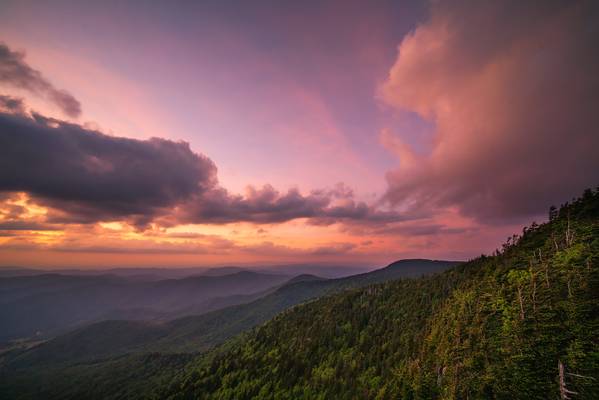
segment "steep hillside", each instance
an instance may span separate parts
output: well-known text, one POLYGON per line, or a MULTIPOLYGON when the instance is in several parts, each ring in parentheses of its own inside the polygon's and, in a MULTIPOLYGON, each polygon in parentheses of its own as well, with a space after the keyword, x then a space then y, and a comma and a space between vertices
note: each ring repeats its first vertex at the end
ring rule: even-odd
POLYGON ((161 393, 161 397, 176 399, 198 398, 207 399, 432 399, 559 399, 560 391, 569 390, 571 399, 599 399, 599 192, 587 191, 582 198, 551 213, 551 222, 539 226, 535 224, 507 241, 501 252, 491 257, 482 257, 438 275, 371 286, 320 299, 282 313, 228 350, 215 353, 211 360, 201 359, 161 393), (560 379, 559 364, 564 368, 560 379))

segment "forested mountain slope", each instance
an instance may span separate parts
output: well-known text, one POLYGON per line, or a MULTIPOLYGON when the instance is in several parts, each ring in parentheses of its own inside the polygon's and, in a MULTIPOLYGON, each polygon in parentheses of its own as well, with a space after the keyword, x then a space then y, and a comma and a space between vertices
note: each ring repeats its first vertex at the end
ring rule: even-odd
POLYGON ((371 286, 323 298, 284 312, 226 350, 214 353, 211 358, 200 358, 167 387, 158 392, 158 397, 174 399, 487 399, 556 399, 568 389, 570 399, 598 399, 599 392, 599 192, 586 191, 583 197, 550 213, 550 222, 524 229, 523 234, 510 239, 495 256, 483 256, 438 275, 371 286), (564 368, 560 383, 559 362, 564 368))

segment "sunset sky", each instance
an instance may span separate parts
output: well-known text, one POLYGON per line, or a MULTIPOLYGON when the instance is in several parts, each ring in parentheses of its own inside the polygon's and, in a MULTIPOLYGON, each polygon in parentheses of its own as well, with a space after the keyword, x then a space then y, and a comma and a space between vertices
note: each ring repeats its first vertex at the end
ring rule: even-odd
POLYGON ((592 1, 261 1, 147 2, 13 1, 0 1, 0 266, 51 267, 188 266, 322 262, 379 266, 401 258, 465 259, 495 250, 506 238, 534 220, 543 222, 550 205, 564 202, 599 184, 599 97, 598 4, 592 1))

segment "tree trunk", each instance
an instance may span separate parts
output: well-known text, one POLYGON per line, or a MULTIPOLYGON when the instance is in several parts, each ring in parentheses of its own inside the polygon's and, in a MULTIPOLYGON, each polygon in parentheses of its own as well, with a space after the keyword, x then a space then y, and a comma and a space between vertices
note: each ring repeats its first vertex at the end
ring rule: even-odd
POLYGON ((525 316, 523 304, 522 292, 522 288, 521 287, 517 287, 519 288, 517 289, 520 307, 520 316, 521 320, 524 320, 525 316))

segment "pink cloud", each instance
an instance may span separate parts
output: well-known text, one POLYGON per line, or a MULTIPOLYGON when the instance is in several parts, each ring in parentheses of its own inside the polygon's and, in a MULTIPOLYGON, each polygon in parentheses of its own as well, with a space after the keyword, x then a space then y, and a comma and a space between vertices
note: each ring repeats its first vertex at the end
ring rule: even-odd
POLYGON ((416 157, 402 139, 385 132, 381 141, 399 155, 400 167, 386 174, 389 187, 385 197, 391 204, 433 209, 455 206, 463 214, 485 222, 526 220, 545 211, 550 204, 562 202, 599 182, 599 133, 599 81, 596 73, 599 69, 599 57, 596 49, 599 21, 596 5, 591 2, 442 2, 434 3, 429 21, 421 25, 401 42, 397 59, 380 91, 381 100, 393 108, 415 112, 436 125, 435 139, 430 156, 416 157))

